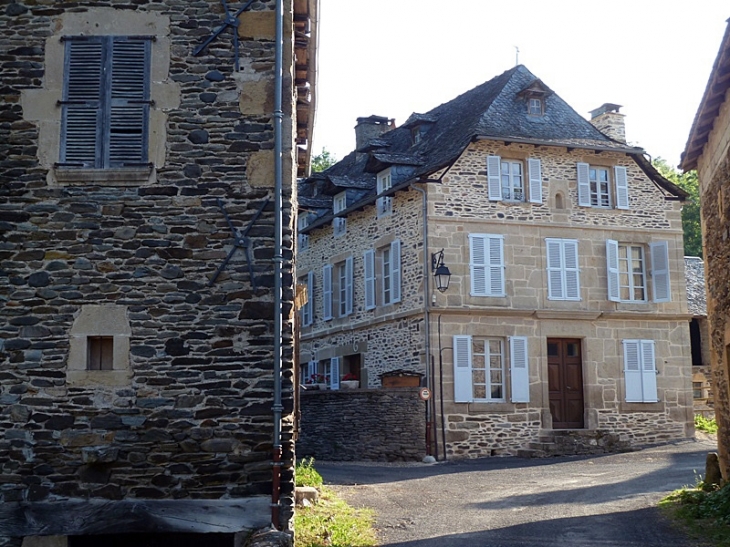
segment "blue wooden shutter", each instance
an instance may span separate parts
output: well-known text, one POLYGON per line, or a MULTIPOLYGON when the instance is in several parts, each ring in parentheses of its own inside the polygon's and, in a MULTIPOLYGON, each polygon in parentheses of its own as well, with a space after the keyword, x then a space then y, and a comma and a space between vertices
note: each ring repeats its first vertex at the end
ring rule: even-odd
POLYGON ((107 153, 109 167, 115 167, 146 163, 148 158, 147 143, 149 111, 149 77, 150 43, 149 39, 115 37, 113 40, 111 62, 111 83, 109 113, 109 128, 107 153))
POLYGON ((375 263, 374 259, 375 255, 374 250, 371 249, 364 252, 365 299, 365 309, 368 310, 376 308, 376 286, 375 263))
POLYGON ((471 296, 487 296, 487 248, 488 238, 483 234, 469 234, 470 250, 470 264, 471 296))
POLYGON ((65 50, 65 71, 61 137, 60 162, 71 166, 91 168, 97 167, 97 158, 101 158, 103 113, 102 104, 102 92, 104 80, 104 64, 105 54, 104 45, 101 38, 68 39, 65 50))
POLYGON ((317 360, 312 360, 308 362, 307 375, 306 379, 304 383, 315 383, 315 376, 317 372, 317 360))
POLYGON ((348 257, 345 262, 346 291, 345 298, 345 315, 353 314, 354 286, 353 257, 348 257))
POLYGON ((511 401, 516 403, 521 402, 529 402, 529 363, 526 337, 517 336, 509 338, 510 344, 511 401))
POLYGON ((333 317, 333 297, 332 274, 333 269, 332 265, 325 265, 323 268, 323 278, 322 282, 323 290, 323 320, 331 320, 333 317))
POLYGON ((562 240, 564 265, 565 287, 565 296, 566 300, 580 300, 579 258, 578 255, 578 240, 562 240))
POLYGON ((565 293, 563 281, 564 277, 563 272, 562 247, 560 239, 546 238, 547 265, 548 299, 559 300, 565 299, 565 293))
POLYGON ((505 296, 505 281, 504 244, 504 240, 502 235, 487 235, 488 253, 488 259, 489 263, 488 274, 489 281, 488 288, 490 296, 505 296))
POLYGON ((608 239, 606 242, 607 276, 608 300, 616 302, 620 301, 619 274, 618 241, 608 239))
POLYGON ((470 402, 473 400, 472 387, 472 346, 471 336, 460 336, 458 335, 453 337, 454 382, 454 402, 470 402))
POLYGON ((541 164, 540 160, 536 158, 530 158, 528 160, 529 182, 530 202, 537 203, 542 203, 542 187, 541 164))
POLYGON ((309 326, 313 324, 314 296, 314 272, 310 271, 307 275, 307 300, 302 309, 302 326, 309 326))
POLYGON ((487 161, 488 193, 488 199, 491 201, 500 201, 502 198, 501 183, 501 160, 500 156, 488 156, 487 161))
POLYGON ((670 302, 671 298, 668 255, 668 241, 660 241, 650 244, 651 266, 651 270, 653 290, 653 298, 654 302, 670 302))
POLYGON ((330 379, 329 383, 332 390, 336 390, 340 389, 340 357, 333 357, 330 361, 330 366, 329 375, 330 379))
POLYGON ((629 209, 629 201, 628 188, 627 171, 626 167, 620 166, 615 166, 614 169, 615 189, 616 197, 616 208, 621 209, 629 209))
POLYGON ((391 243, 390 249, 391 261, 391 303, 401 302, 401 244, 400 240, 396 240, 391 243))
POLYGON ((624 352, 625 397, 627 402, 643 402, 641 362, 640 340, 623 340, 624 352))
POLYGON ((655 352, 655 344, 653 340, 640 340, 641 354, 642 390, 643 402, 658 402, 656 373, 655 352))
POLYGON ((579 162, 577 165, 578 200, 580 206, 590 207, 591 205, 590 176, 589 171, 589 164, 579 162))

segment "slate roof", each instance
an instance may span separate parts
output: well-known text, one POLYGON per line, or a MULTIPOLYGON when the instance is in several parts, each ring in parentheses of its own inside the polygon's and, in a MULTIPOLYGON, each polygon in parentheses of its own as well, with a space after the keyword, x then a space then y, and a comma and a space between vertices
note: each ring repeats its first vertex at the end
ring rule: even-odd
POLYGON ((690 313, 695 316, 707 316, 707 308, 705 286, 704 263, 703 259, 698 257, 685 257, 685 272, 688 303, 688 309, 690 313))
MULTIPOLYGON (((644 150, 613 139, 601 132, 553 92, 546 94, 544 116, 528 116, 525 96, 519 94, 536 82, 548 89, 524 65, 519 65, 426 113, 412 114, 404 125, 384 133, 357 152, 352 152, 332 167, 300 183, 300 195, 311 195, 313 179, 328 178, 333 184, 342 185, 334 181, 342 178, 360 181, 359 188, 371 187, 370 197, 375 198, 376 173, 390 165, 409 166, 413 168, 409 181, 419 180, 452 163, 473 140, 490 139, 600 150, 613 150, 627 153, 641 159, 644 150), (412 128, 424 123, 419 142, 413 143, 412 128)), ((674 196, 684 198, 686 193, 662 177, 658 172, 643 165, 642 169, 661 187, 674 196)), ((305 231, 326 223, 326 217, 305 231)), ((394 180, 394 187, 408 186, 399 184, 394 180)))

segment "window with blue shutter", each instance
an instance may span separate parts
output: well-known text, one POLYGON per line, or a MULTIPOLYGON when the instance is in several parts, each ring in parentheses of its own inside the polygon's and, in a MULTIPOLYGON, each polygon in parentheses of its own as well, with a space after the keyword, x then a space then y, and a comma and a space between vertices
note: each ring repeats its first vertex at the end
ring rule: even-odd
POLYGON ((323 320, 327 321, 333 319, 333 297, 332 272, 333 270, 332 265, 325 265, 323 268, 323 278, 322 282, 323 290, 323 320))
POLYGON ((376 308, 376 286, 375 263, 375 252, 371 249, 364 252, 364 270, 365 292, 365 309, 370 310, 376 308))
POLYGON ((553 300, 580 300, 580 290, 578 244, 577 240, 552 238, 546 238, 547 267, 548 299, 553 300))
POLYGON ((90 36, 92 37, 66 37, 64 91, 61 103, 62 111, 60 166, 99 169, 141 166, 148 164, 148 148, 150 93, 150 67, 151 37, 90 36))
POLYGON ((658 402, 656 374, 657 374, 655 359, 655 345, 653 340, 623 340, 624 354, 625 400, 629 402, 658 402))
POLYGON ((471 296, 483 296, 500 297, 505 296, 505 283, 504 240, 503 235, 487 234, 469 234, 470 248, 471 296))

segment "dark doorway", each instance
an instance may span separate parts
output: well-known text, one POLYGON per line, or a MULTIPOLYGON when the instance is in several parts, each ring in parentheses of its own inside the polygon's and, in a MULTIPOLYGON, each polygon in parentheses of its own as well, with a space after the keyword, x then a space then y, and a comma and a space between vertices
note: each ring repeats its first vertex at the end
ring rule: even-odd
POLYGON ((548 366, 549 404, 553 422, 553 429, 578 429, 584 427, 584 407, 582 369, 581 344, 580 339, 548 339, 548 366))
POLYGON ((702 353, 702 339, 700 327, 700 324, 697 318, 693 318, 690 322, 690 340, 691 346, 692 366, 703 366, 702 353))
POLYGON ((102 545, 106 547, 198 547, 202 546, 209 547, 234 547, 234 534, 213 533, 209 534, 187 534, 183 533, 151 534, 144 533, 142 534, 119 534, 101 535, 69 536, 68 541, 68 547, 98 547, 102 545))

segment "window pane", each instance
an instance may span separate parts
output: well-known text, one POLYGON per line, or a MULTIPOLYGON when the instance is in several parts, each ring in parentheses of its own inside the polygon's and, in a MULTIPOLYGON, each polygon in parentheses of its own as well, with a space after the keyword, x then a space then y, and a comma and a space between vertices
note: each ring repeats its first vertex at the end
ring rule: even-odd
POLYGON ((489 341, 489 345, 490 353, 494 354, 496 353, 501 354, 501 341, 499 340, 494 340, 494 339, 489 341))
POLYGON ((473 353, 472 367, 476 369, 477 368, 481 369, 485 368, 485 359, 483 354, 481 354, 473 353))
POLYGON ((486 372, 482 369, 478 370, 473 370, 473 382, 476 384, 482 384, 486 383, 486 372))
POLYGON ((473 352, 476 353, 484 353, 485 345, 485 341, 482 339, 473 339, 473 352))
POLYGON ((566 345, 567 349, 567 355, 570 356, 578 356, 579 354, 579 350, 578 343, 569 343, 566 345))
POLYGON ((487 393, 485 385, 481 384, 482 385, 474 385, 473 387, 474 393, 474 397, 477 399, 486 399, 486 393, 487 393))
POLYGON ((491 397, 494 399, 501 399, 502 397, 502 386, 497 386, 493 385, 491 389, 491 397))
POLYGON ((558 356, 559 354, 559 348, 557 343, 548 343, 548 356, 558 356))

